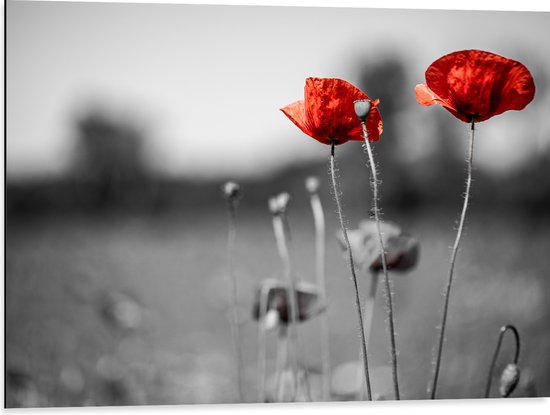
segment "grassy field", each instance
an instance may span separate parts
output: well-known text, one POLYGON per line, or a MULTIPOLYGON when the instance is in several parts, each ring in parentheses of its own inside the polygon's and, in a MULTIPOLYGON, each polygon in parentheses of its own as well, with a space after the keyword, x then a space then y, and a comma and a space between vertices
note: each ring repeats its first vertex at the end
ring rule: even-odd
MULTIPOLYGON (((226 216, 221 204, 196 212, 184 212, 161 215, 52 216, 29 219, 8 218, 6 249, 6 357, 8 406, 215 403, 236 402, 237 396, 228 317, 228 285, 226 273, 226 216)), ((523 338, 520 359, 522 381, 513 396, 550 396, 550 256, 550 223, 547 219, 519 217, 516 212, 484 213, 473 208, 457 264, 438 397, 451 398, 478 398, 483 394, 488 368, 501 324, 514 323, 523 338)), ((386 212, 386 218, 398 223, 422 242, 419 266, 408 275, 393 275, 401 388, 404 399, 425 399, 441 307, 456 213, 435 209, 412 214, 386 212)), ((256 401, 257 323, 251 319, 253 291, 262 278, 280 278, 281 268, 267 210, 243 206, 238 212, 236 259, 241 309, 247 401, 256 401)), ((335 237, 337 223, 331 201, 327 200, 327 266, 331 359, 332 367, 357 358, 359 349, 352 286, 345 262, 335 237)), ((311 213, 304 207, 290 211, 293 253, 300 278, 313 282, 314 243, 311 213)), ((369 353, 371 366, 382 373, 390 361, 382 294, 379 290, 369 353)), ((316 318, 301 326, 303 345, 301 361, 313 370, 320 370, 319 322, 316 318)), ((497 368, 498 374, 513 354, 511 338, 505 339, 497 368)), ((375 392, 391 398, 386 380, 374 380, 375 392)), ((361 212, 347 211, 351 228, 361 219, 361 212)))

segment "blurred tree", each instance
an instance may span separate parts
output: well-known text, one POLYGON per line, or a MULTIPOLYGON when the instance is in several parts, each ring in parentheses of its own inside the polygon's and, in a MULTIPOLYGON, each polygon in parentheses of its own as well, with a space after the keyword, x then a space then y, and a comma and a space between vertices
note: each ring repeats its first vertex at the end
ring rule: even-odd
POLYGON ((97 109, 92 109, 76 120, 76 155, 73 171, 75 180, 86 189, 86 199, 97 207, 124 204, 137 196, 143 196, 144 192, 148 188, 150 175, 145 166, 143 159, 143 147, 144 137, 141 129, 130 121, 123 119, 117 119, 97 109))

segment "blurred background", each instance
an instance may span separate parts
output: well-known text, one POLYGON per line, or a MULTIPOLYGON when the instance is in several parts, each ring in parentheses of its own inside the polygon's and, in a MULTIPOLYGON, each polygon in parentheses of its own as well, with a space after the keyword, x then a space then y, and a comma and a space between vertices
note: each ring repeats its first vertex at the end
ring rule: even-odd
MULTIPOLYGON (((294 256, 300 279, 314 281, 314 230, 304 179, 315 174, 322 180, 321 197, 327 217, 327 264, 331 357, 333 367, 359 357, 352 285, 335 236, 338 226, 328 180, 328 147, 304 135, 278 109, 303 97, 305 77, 334 77, 346 79, 380 102, 385 131, 374 149, 380 172, 383 216, 419 239, 422 253, 417 268, 404 277, 394 276, 401 387, 405 399, 425 399, 449 256, 462 199, 468 127, 440 107, 425 108, 416 103, 414 85, 424 82, 424 70, 441 55, 461 49, 483 49, 523 62, 532 73, 538 91, 525 110, 508 112, 477 125, 472 202, 456 270, 439 392, 441 398, 481 398, 500 325, 514 323, 522 335, 522 381, 513 396, 550 396, 550 272, 550 181, 549 54, 550 17, 549 13, 135 4, 28 2, 7 2, 6 281, 6 406, 54 406, 224 403, 237 401, 235 369, 230 341, 226 255, 227 219, 220 187, 228 179, 239 181, 244 193, 237 212, 236 262, 246 371, 246 401, 256 398, 257 323, 252 319, 253 293, 261 280, 282 275, 266 199, 284 190, 291 194, 290 221, 294 256)), ((370 214, 371 200, 366 158, 360 142, 350 142, 336 149, 345 215, 351 229, 370 214)), ((377 300, 370 350, 373 367, 384 373, 390 361, 382 294, 377 300)), ((302 325, 307 352, 302 363, 314 373, 321 368, 317 319, 302 325)), ((499 374, 513 350, 506 338, 497 367, 499 374)), ((388 382, 375 381, 378 394, 385 395, 388 382)))

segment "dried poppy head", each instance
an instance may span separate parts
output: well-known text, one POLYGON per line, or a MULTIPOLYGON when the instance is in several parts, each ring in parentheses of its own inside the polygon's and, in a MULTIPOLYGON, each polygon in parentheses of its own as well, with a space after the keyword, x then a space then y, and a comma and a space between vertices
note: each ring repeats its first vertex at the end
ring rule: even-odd
MULTIPOLYGON (((400 235, 398 236, 391 236, 385 243, 385 258, 388 269, 395 271, 407 271, 413 268, 416 264, 418 260, 420 247, 417 239, 407 235, 400 235)), ((383 270, 383 265, 380 256, 376 256, 378 257, 370 264, 370 270, 378 272, 383 270)))
MULTIPOLYGON (((253 319, 259 320, 261 314, 264 319, 274 320, 272 310, 278 313, 277 323, 286 325, 289 321, 288 298, 287 285, 280 280, 272 279, 268 279, 263 281, 257 290, 254 297, 253 312, 253 319), (261 305, 265 301, 265 310, 260 310, 261 305)), ((297 321, 301 322, 309 319, 320 313, 326 308, 326 304, 321 304, 318 287, 308 282, 299 281, 295 286, 298 306, 298 312, 297 321)), ((270 324, 267 321, 262 323, 270 324)))
POLYGON ((307 78, 304 93, 304 100, 298 101, 283 108, 281 110, 292 122, 306 134, 324 144, 341 144, 351 140, 363 141, 361 122, 357 117, 354 107, 354 101, 361 100, 368 100, 372 107, 366 122, 366 126, 370 141, 377 141, 383 129, 381 118, 377 107, 379 100, 371 101, 367 95, 350 83, 341 79, 329 78, 307 78))
POLYGON ((495 54, 479 50, 465 50, 448 54, 433 62, 425 72, 426 84, 418 84, 415 89, 417 100, 421 105, 430 106, 434 104, 441 105, 459 119, 465 122, 480 122, 509 110, 521 110, 533 99, 535 91, 534 81, 528 69, 521 63, 495 54))

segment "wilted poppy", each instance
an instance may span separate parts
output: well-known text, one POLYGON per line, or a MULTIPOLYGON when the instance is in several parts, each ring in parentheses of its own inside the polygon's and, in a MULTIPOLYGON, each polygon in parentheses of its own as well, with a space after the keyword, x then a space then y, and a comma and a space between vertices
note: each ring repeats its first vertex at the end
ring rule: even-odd
MULTIPOLYGON (((408 271, 416 265, 418 259, 420 247, 418 241, 414 237, 403 234, 399 226, 390 222, 381 222, 380 225, 385 251, 386 266, 390 269, 396 271, 408 271)), ((358 229, 352 230, 348 232, 350 242, 354 259, 357 265, 361 268, 365 268, 375 272, 380 272, 383 268, 380 255, 380 245, 377 232, 376 221, 372 220, 364 220, 360 222, 358 229)), ((347 249, 340 232, 337 236, 341 244, 343 251, 347 249)))
MULTIPOLYGON (((286 325, 289 321, 289 315, 287 285, 281 281, 273 279, 263 280, 261 287, 260 285, 255 294, 253 308, 253 318, 258 320, 261 314, 260 307, 262 300, 262 295, 266 295, 266 310, 262 310, 266 314, 271 311, 276 311, 278 315, 278 321, 286 325)), ((318 314, 324 310, 326 305, 319 302, 319 290, 315 285, 301 281, 295 287, 298 305, 297 321, 304 321, 318 314)))
MULTIPOLYGON (((386 253, 385 258, 388 269, 395 271, 407 271, 413 268, 417 264, 419 253, 419 244, 416 239, 408 235, 390 236, 385 244, 385 249, 386 253)), ((370 264, 370 269, 378 272, 383 270, 383 265, 379 254, 376 259, 370 264)))
POLYGON ((509 110, 521 110, 533 99, 535 91, 534 81, 528 69, 521 63, 495 54, 479 50, 465 50, 448 54, 438 59, 429 66, 425 74, 426 84, 420 84, 415 87, 417 102, 426 106, 435 104, 443 106, 456 117, 465 122, 481 122, 509 110))
MULTIPOLYGON (((341 144, 351 140, 363 141, 362 128, 354 108, 354 100, 371 100, 368 96, 356 87, 348 82, 340 79, 330 78, 307 78, 304 90, 304 100, 298 101, 283 108, 281 110, 288 118, 306 134, 324 144, 341 144)), ((375 99, 366 122, 366 126, 370 141, 378 141, 379 137, 383 130, 381 117, 376 106, 379 101, 375 99)))

